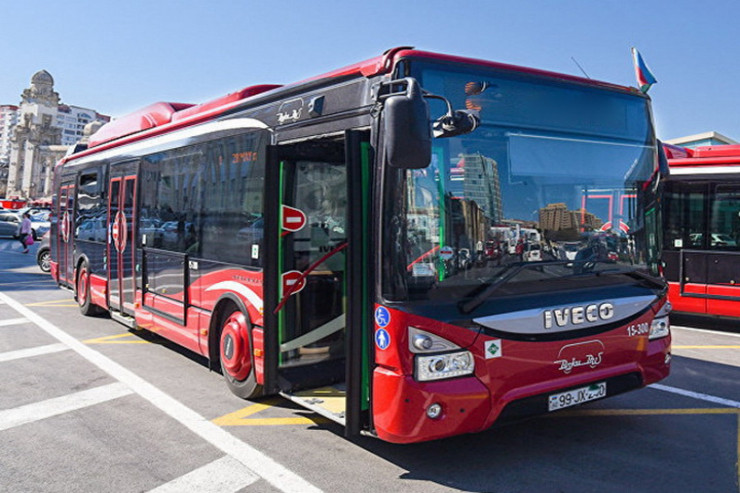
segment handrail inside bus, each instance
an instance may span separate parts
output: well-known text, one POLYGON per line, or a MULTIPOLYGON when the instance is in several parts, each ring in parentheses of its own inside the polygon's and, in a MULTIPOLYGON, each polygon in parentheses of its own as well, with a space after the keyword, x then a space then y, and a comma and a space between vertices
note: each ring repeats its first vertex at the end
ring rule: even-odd
POLYGON ((348 242, 344 241, 332 250, 320 258, 308 267, 295 281, 291 287, 287 289, 283 296, 283 297, 273 312, 276 315, 283 307, 289 298, 298 288, 308 275, 313 271, 321 264, 329 258, 343 250, 348 246, 348 242))

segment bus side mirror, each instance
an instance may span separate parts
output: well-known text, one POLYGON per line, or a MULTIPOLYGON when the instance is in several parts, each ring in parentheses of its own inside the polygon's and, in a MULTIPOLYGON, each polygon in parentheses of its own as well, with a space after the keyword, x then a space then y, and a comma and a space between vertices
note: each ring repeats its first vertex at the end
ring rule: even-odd
POLYGON ((379 99, 384 99, 384 135, 386 156, 388 164, 393 167, 407 169, 419 169, 426 168, 431 162, 431 133, 429 117, 429 109, 418 83, 414 78, 406 78, 381 85, 379 99))

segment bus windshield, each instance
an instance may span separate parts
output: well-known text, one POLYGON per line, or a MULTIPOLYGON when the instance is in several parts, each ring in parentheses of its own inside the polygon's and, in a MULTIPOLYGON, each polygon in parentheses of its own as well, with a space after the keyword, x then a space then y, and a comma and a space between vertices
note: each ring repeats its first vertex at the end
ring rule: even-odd
MULTIPOLYGON (((461 299, 475 296, 488 286, 506 280, 507 288, 497 293, 532 293, 553 289, 553 283, 577 276, 579 287, 595 281, 595 273, 622 273, 638 270, 654 273, 657 253, 654 212, 648 210, 648 196, 657 167, 657 151, 647 98, 615 90, 491 69, 453 69, 419 62, 411 68, 425 90, 446 97, 454 107, 478 110, 482 124, 470 134, 433 141, 431 165, 421 170, 388 170, 384 232, 389 235, 384 258, 384 294, 388 300, 461 299)), ((432 120, 445 112, 444 103, 429 99, 432 120)))

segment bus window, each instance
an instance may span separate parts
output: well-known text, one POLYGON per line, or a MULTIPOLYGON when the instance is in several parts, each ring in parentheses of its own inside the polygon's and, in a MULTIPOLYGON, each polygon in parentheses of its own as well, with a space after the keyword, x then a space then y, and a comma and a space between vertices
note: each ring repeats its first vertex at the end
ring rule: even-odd
POLYGON ((725 185, 717 185, 715 193, 711 195, 711 217, 709 235, 709 247, 713 249, 728 250, 737 250, 740 243, 740 184, 729 184, 725 185))

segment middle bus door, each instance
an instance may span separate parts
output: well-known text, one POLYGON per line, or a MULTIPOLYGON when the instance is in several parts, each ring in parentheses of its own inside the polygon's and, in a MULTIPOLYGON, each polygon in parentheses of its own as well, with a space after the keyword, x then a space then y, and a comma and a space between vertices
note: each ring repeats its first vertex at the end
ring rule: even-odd
MULTIPOLYGON (((344 138, 326 139, 270 148, 265 189, 277 191, 266 196, 265 253, 274 252, 274 257, 267 260, 265 270, 265 295, 266 387, 282 391, 283 395, 308 408, 346 426, 347 434, 359 432, 361 413, 368 408, 359 402, 368 393, 361 390, 362 366, 368 360, 352 348, 362 348, 364 333, 359 325, 352 324, 352 307, 365 306, 363 280, 354 281, 348 261, 350 251, 365 242, 361 236, 351 245, 349 220, 364 202, 358 195, 357 200, 348 200, 350 167, 354 168, 363 134, 349 131, 344 138)), ((356 265, 364 265, 362 258, 355 257, 356 265)))
POLYGON ((112 171, 109 181, 108 236, 109 299, 109 304, 112 309, 124 314, 133 316, 135 304, 136 286, 135 230, 137 167, 136 163, 127 163, 122 165, 118 165, 115 172, 112 171))

